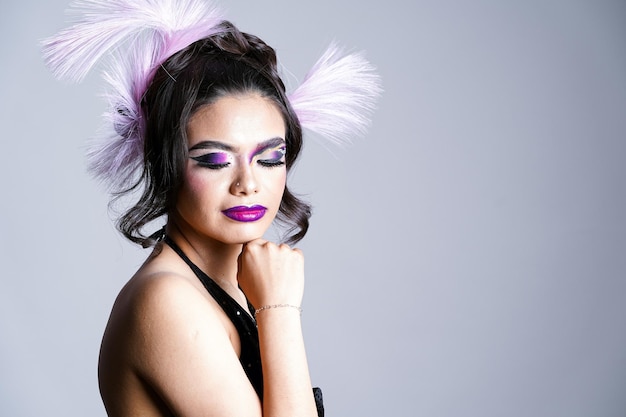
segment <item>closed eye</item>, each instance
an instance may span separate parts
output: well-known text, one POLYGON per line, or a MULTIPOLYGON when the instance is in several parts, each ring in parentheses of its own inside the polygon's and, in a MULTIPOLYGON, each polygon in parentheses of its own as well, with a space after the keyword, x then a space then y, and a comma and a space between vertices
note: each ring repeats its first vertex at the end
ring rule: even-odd
POLYGON ((221 152, 214 152, 196 156, 190 157, 197 162, 199 166, 204 167, 210 169, 215 169, 215 170, 224 168, 230 165, 230 159, 227 153, 221 152))
POLYGON ((285 164, 285 157, 286 149, 283 145, 281 148, 268 150, 261 155, 257 162, 260 165, 266 167, 273 167, 280 166, 285 164))

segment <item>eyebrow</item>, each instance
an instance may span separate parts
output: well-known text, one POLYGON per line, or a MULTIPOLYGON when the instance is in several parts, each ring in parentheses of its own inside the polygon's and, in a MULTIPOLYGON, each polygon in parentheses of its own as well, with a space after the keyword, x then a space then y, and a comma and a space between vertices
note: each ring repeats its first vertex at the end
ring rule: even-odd
POLYGON ((198 143, 188 150, 191 151, 198 149, 219 149, 227 151, 231 151, 231 152, 236 150, 236 148, 223 142, 210 140, 206 140, 198 143))
MULTIPOLYGON (((201 149, 218 149, 231 152, 235 152, 238 148, 225 143, 220 141, 210 140, 206 140, 198 143, 189 149, 190 152, 194 150, 201 149)), ((286 143, 284 139, 280 137, 275 137, 262 142, 257 145, 251 156, 251 158, 259 154, 264 152, 265 150, 280 146, 281 145, 285 145, 286 143)))
POLYGON ((250 161, 256 156, 260 154, 269 149, 277 147, 282 145, 285 146, 286 144, 285 140, 279 137, 277 137, 265 141, 258 144, 258 145, 250 157, 250 161))

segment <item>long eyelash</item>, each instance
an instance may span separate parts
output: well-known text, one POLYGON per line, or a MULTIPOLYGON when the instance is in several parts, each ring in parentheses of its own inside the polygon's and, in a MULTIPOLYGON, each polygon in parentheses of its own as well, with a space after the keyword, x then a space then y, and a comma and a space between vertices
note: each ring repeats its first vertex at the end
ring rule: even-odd
POLYGON ((221 164, 213 163, 209 163, 202 160, 201 157, 191 157, 191 159, 195 160, 200 167, 216 170, 228 167, 230 164, 230 162, 223 163, 221 164))
POLYGON ((285 164, 285 161, 280 160, 278 161, 259 160, 258 163, 258 164, 264 167, 270 168, 280 166, 285 164))
POLYGON ((198 162, 198 164, 200 167, 216 170, 228 167, 230 164, 231 163, 219 164, 213 164, 198 162))

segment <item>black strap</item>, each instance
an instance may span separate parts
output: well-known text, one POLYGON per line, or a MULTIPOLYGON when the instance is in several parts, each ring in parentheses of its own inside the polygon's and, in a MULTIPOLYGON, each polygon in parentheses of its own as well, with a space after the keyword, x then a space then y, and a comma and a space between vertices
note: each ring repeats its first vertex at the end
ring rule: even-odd
MULTIPOLYGON (((258 330, 254 318, 235 300, 214 281, 191 261, 180 248, 169 236, 165 235, 164 240, 183 260, 191 269, 209 293, 219 304, 236 328, 240 338, 241 344, 241 350, 240 361, 250 381, 261 399, 263 391, 262 370, 259 347, 258 330)), ((251 311, 254 311, 254 307, 250 306, 251 311)))
MULTIPOLYGON (((251 383, 262 402, 263 396, 262 367, 261 367, 258 334, 255 319, 246 311, 225 291, 189 259, 175 242, 169 236, 164 235, 163 239, 183 260, 191 269, 214 299, 217 301, 235 326, 239 334, 241 342, 241 352, 240 361, 251 383)), ((324 417, 324 410, 322 393, 321 389, 316 387, 312 389, 319 417, 324 417)), ((250 311, 254 311, 254 307, 249 305, 250 311)))
MULTIPOLYGON (((182 250, 169 236, 165 235, 164 240, 183 260, 191 268, 194 273, 203 284, 207 290, 220 304, 229 317, 235 317, 243 313, 249 318, 256 329, 256 323, 253 317, 244 309, 243 310, 237 301, 236 301, 212 279, 191 261, 182 250)), ((254 311, 251 305, 249 305, 250 311, 254 311)))

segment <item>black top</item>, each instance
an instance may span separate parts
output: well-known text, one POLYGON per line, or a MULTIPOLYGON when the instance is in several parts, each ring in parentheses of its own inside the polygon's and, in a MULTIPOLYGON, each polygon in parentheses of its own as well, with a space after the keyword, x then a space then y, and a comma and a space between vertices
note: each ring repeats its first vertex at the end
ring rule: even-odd
MULTIPOLYGON (((260 355, 258 331, 255 319, 244 309, 225 291, 189 259, 175 242, 167 235, 163 239, 188 265, 209 293, 220 305, 237 330, 241 344, 240 362, 247 376, 258 395, 261 400, 263 399, 263 388, 262 367, 260 355)), ((320 388, 314 388, 314 395, 319 417, 324 417, 324 412, 322 394, 320 388)), ((254 311, 254 307, 248 303, 250 311, 254 311)))

